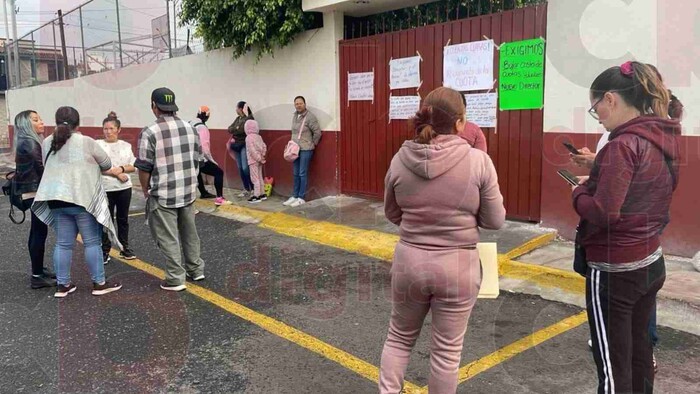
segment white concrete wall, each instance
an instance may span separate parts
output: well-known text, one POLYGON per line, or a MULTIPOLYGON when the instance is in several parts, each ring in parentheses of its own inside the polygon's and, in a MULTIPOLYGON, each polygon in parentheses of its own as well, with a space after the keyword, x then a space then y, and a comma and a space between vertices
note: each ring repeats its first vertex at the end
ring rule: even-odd
POLYGON ((700 73, 700 42, 697 43, 696 20, 700 13, 700 0, 549 0, 547 22, 547 56, 545 84, 545 101, 544 124, 545 131, 582 132, 603 131, 599 124, 586 113, 589 108, 588 90, 595 77, 606 68, 630 60, 636 60, 657 65, 667 85, 684 104, 686 113, 683 121, 684 135, 700 135, 700 113, 696 109, 700 103, 699 77, 700 73))
POLYGON ((305 95, 309 107, 315 112, 324 130, 339 130, 339 81, 338 40, 342 39, 343 15, 336 13, 326 13, 324 17, 324 28, 303 33, 290 45, 275 52, 274 57, 266 56, 256 63, 254 52, 232 61, 230 48, 107 72, 35 87, 8 91, 10 118, 20 111, 31 108, 39 112, 48 124, 52 124, 56 108, 65 105, 74 106, 81 113, 81 123, 85 126, 100 126, 103 118, 112 110, 116 111, 124 126, 141 127, 153 121, 153 115, 150 110, 150 94, 153 89, 165 86, 175 91, 180 116, 185 119, 193 119, 200 105, 208 105, 213 113, 209 125, 213 128, 226 128, 235 118, 235 104, 240 100, 248 101, 263 129, 289 129, 293 110, 293 100, 296 95, 305 95))

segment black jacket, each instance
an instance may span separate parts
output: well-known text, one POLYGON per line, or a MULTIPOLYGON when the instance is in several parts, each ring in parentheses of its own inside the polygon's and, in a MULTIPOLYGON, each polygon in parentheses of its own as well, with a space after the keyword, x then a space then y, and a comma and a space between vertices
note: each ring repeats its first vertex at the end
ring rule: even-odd
POLYGON ((240 144, 245 144, 246 135, 244 127, 247 120, 254 120, 252 113, 247 116, 238 116, 234 121, 228 128, 228 132, 233 136, 235 143, 240 144))
POLYGON ((32 139, 22 138, 18 140, 15 160, 16 166, 16 183, 18 193, 33 193, 37 191, 44 171, 41 145, 32 139))

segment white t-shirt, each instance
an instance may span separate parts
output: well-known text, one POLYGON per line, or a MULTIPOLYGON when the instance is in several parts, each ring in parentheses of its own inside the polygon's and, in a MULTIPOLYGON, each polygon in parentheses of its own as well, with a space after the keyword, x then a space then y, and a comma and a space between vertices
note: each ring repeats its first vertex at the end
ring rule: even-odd
MULTIPOLYGON (((101 148, 105 151, 110 158, 113 167, 125 166, 134 164, 136 160, 133 153, 131 145, 125 141, 119 140, 113 143, 108 143, 102 139, 96 141, 101 148)), ((127 182, 122 182, 115 177, 102 175, 104 188, 106 192, 125 190, 133 187, 132 183, 130 178, 127 182)))
POLYGON ((608 142, 610 134, 612 134, 608 131, 605 131, 600 139, 597 144, 596 151, 595 153, 598 154, 608 142))

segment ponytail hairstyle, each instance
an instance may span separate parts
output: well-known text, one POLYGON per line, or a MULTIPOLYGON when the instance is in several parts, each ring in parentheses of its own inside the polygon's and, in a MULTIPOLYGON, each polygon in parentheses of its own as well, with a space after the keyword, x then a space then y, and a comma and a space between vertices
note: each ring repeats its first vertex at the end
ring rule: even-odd
POLYGON ((103 121, 102 124, 103 128, 105 124, 109 122, 113 122, 118 130, 121 128, 121 123, 117 116, 116 112, 112 111, 111 111, 103 121))
POLYGON ((19 139, 30 139, 36 141, 41 146, 41 139, 34 129, 31 119, 31 116, 37 112, 33 110, 25 110, 16 115, 14 122, 14 127, 13 148, 16 155, 19 139))
POLYGON ((410 121, 409 126, 415 129, 416 137, 414 141, 420 144, 429 144, 433 139, 439 135, 448 135, 456 133, 455 124, 460 119, 464 120, 466 109, 464 103, 464 99, 458 91, 444 87, 439 87, 428 94, 423 102, 421 108, 410 121))
POLYGON ((684 112, 684 106, 682 102, 669 90, 670 99, 668 111, 668 114, 672 119, 681 120, 683 116, 684 112))
POLYGON ((55 117, 56 124, 51 145, 51 151, 55 154, 63 147, 71 136, 73 132, 79 125, 80 121, 80 117, 78 112, 75 108, 67 106, 58 108, 55 117))
MULTIPOLYGON (((684 107, 681 101, 673 94, 671 90, 668 90, 669 96, 670 96, 670 100, 668 108, 668 116, 672 119, 681 120, 683 115, 683 109, 684 107)), ((655 66, 651 64, 647 64, 657 75, 663 84, 663 78, 658 70, 655 66)))
POLYGON ((642 114, 651 114, 665 119, 669 117, 669 107, 671 103, 670 92, 665 87, 658 71, 652 66, 634 61, 628 61, 619 66, 611 67, 599 75, 593 82, 590 89, 593 99, 600 99, 607 92, 614 92, 619 94, 625 102, 636 109, 642 114))

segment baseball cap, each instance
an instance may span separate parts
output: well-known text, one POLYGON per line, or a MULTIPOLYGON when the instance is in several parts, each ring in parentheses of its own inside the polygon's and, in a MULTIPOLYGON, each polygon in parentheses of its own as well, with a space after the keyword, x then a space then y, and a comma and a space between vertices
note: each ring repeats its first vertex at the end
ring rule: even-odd
POLYGON ((175 102, 175 95, 173 91, 167 88, 164 87, 153 90, 151 97, 151 101, 155 103, 158 108, 163 111, 170 112, 175 112, 179 110, 179 109, 175 102))

